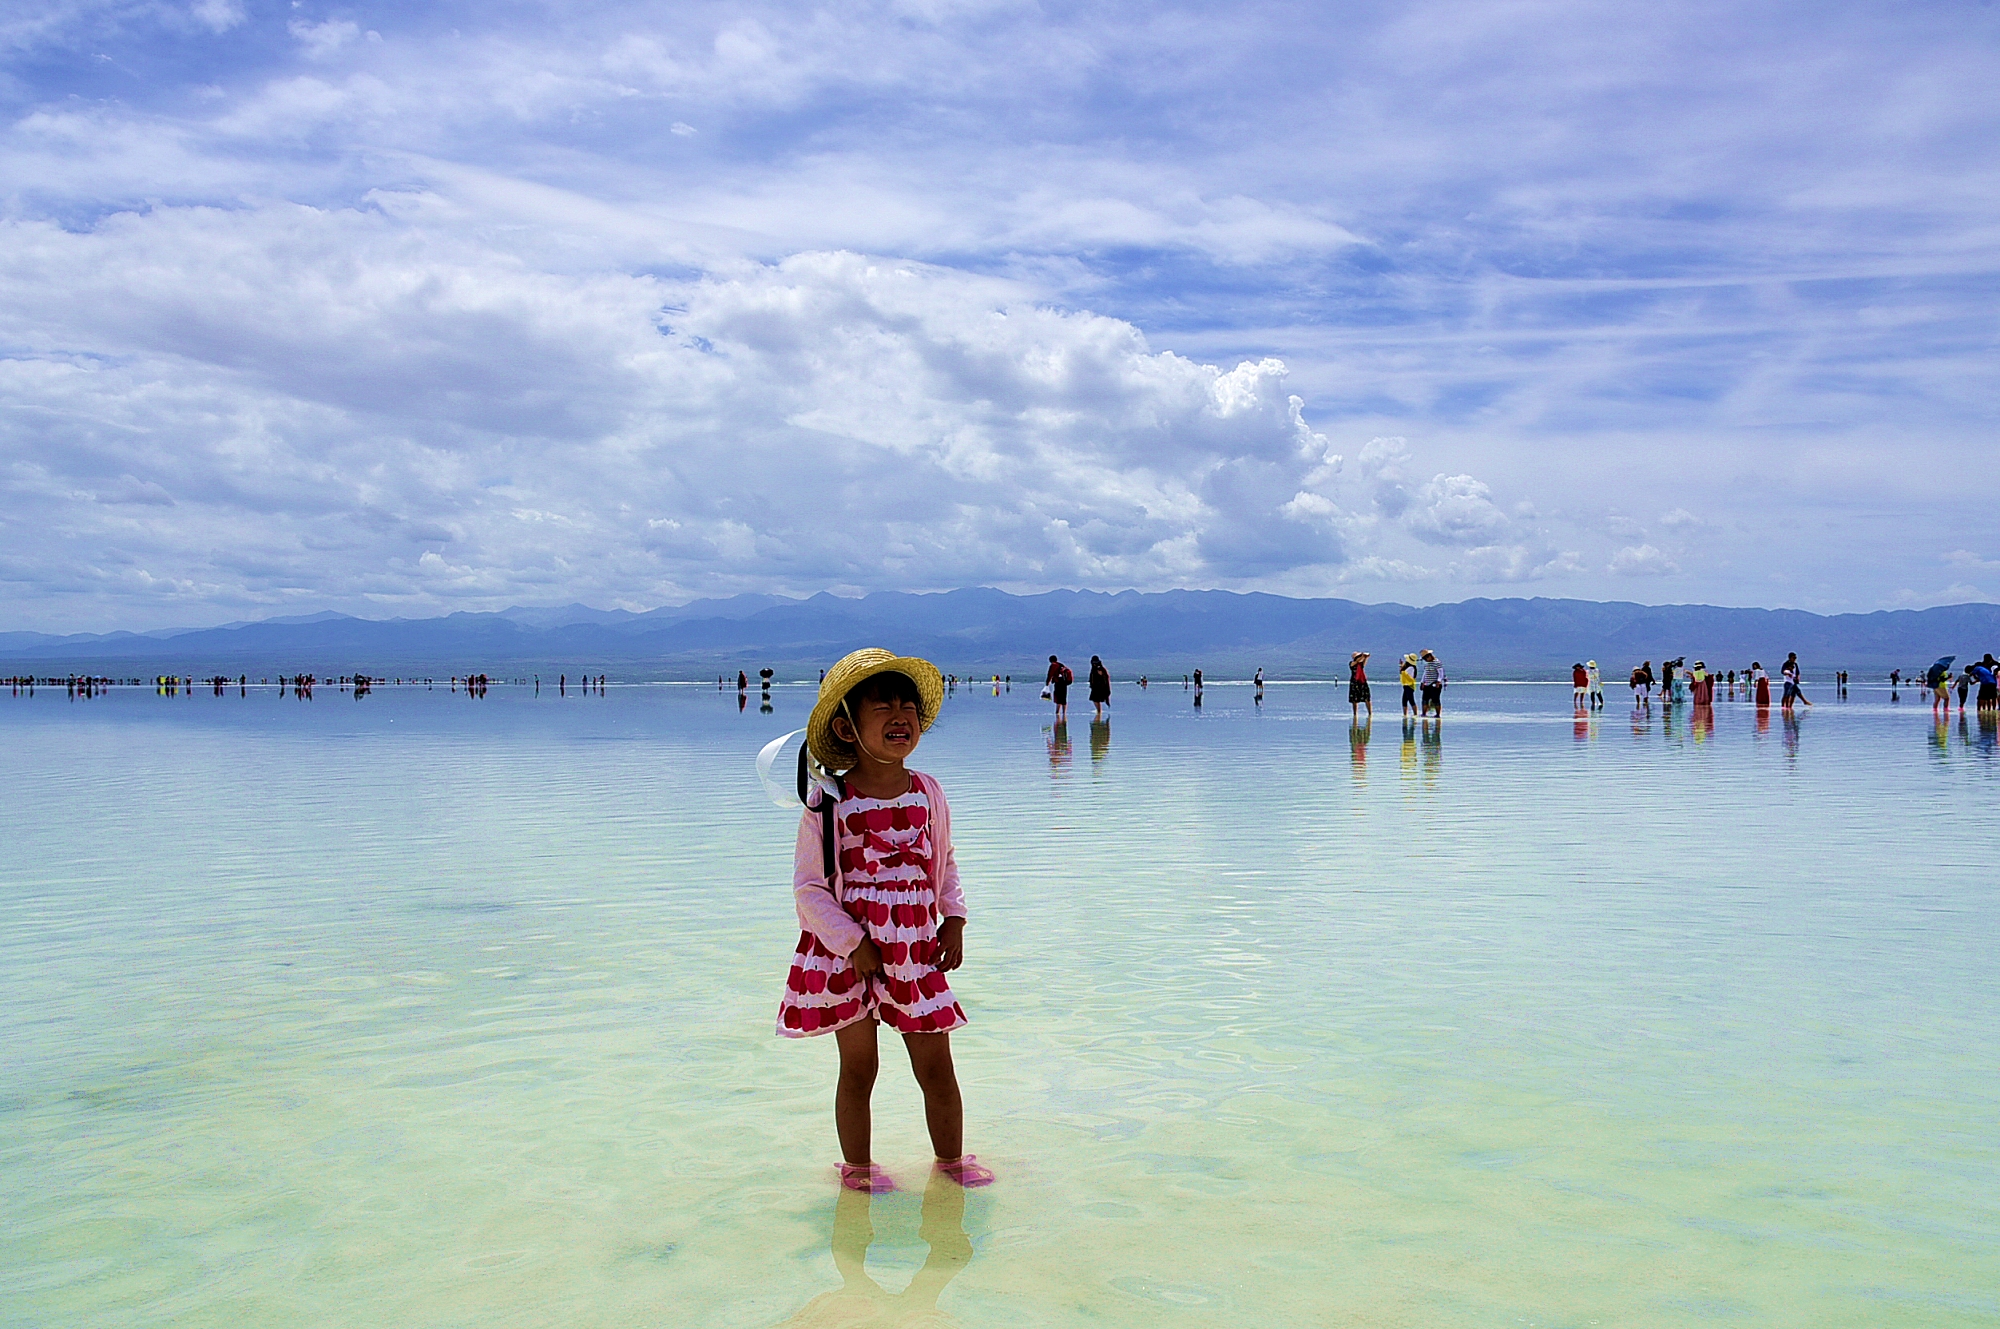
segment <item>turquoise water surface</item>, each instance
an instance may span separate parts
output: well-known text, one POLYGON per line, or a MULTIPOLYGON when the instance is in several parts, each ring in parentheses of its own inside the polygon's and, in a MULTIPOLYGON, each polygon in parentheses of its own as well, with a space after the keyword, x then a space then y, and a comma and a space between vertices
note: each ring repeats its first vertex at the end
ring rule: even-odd
POLYGON ((1030 691, 958 690, 918 758, 949 792, 972 919, 956 989, 974 1024, 954 1037, 973 1148, 1001 1177, 985 1191, 930 1186, 918 1096, 891 1045, 877 1097, 876 1149, 905 1191, 841 1200, 832 1179, 832 1040, 781 1041, 771 1026, 796 930, 788 884, 794 817, 770 805, 751 768, 759 744, 802 723, 813 689, 779 686, 770 715, 707 687, 612 687, 603 695, 398 689, 317 696, 0 695, 7 792, 0 913, 0 1324, 61 1326, 1496 1325, 2000 1325, 2000 904, 1995 895, 1996 728, 1860 689, 1788 720, 1725 701, 1701 724, 1684 709, 1573 718, 1567 688, 1455 684, 1441 725, 1350 727, 1343 686, 1184 689, 1120 687, 1108 726, 1079 703, 1062 731, 1030 691))

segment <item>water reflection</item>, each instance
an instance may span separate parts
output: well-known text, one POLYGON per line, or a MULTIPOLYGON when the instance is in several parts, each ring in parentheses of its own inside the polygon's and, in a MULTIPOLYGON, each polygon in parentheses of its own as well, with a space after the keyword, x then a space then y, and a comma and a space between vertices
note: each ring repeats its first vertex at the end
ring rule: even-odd
POLYGON ((1403 722, 1401 762, 1402 772, 1406 779, 1414 775, 1419 776, 1424 787, 1428 789, 1434 786, 1442 765, 1442 726, 1440 717, 1432 716, 1415 723, 1406 717, 1403 722))
POLYGON ((1048 754, 1052 774, 1059 775, 1066 773, 1071 763, 1072 747, 1066 721, 1059 720, 1050 728, 1046 729, 1048 754))
POLYGON ((1357 786, 1365 783, 1367 751, 1372 729, 1372 713, 1366 723, 1351 723, 1349 734, 1352 775, 1357 786))
POLYGON ((891 1294, 866 1272, 866 1255, 875 1235, 871 1212, 873 1197, 861 1191, 842 1190, 836 1203, 830 1250, 843 1286, 818 1295, 780 1325, 780 1329, 879 1329, 901 1326, 949 1326, 958 1322, 936 1306, 943 1289, 968 1265, 974 1251, 964 1227, 965 1190, 935 1173, 924 1193, 918 1234, 930 1248, 926 1260, 901 1292, 891 1294))
POLYGON ((1091 758, 1094 766, 1103 761, 1108 754, 1111 738, 1111 727, 1108 719, 1095 719, 1090 722, 1089 738, 1091 758))

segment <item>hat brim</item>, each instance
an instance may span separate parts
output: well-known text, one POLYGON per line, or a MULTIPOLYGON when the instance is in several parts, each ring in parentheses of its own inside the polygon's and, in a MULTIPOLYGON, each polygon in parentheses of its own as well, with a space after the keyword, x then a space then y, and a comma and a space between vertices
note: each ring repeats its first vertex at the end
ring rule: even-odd
POLYGON ((885 649, 870 647, 850 653, 828 670, 807 726, 807 746, 821 766, 830 771, 850 770, 859 758, 851 745, 843 741, 832 731, 832 721, 848 692, 870 677, 895 671, 909 677, 919 693, 920 729, 926 732, 936 722, 945 695, 942 675, 935 665, 921 658, 896 656, 885 649))

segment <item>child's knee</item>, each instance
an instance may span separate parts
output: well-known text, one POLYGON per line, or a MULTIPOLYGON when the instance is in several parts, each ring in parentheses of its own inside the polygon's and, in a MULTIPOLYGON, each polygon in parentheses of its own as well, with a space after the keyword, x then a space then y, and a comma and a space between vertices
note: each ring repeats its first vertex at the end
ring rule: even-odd
POLYGON ((839 1066, 839 1080, 843 1086, 865 1088, 872 1087, 879 1071, 879 1057, 873 1052, 843 1055, 839 1066))
POLYGON ((912 1070, 919 1087, 927 1094, 957 1090, 955 1071, 948 1049, 936 1054, 912 1058, 912 1070))

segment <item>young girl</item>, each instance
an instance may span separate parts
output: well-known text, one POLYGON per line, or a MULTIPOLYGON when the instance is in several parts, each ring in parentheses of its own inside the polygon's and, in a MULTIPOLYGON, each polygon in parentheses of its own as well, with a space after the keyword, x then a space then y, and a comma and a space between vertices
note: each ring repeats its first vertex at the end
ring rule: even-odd
POLYGON ((945 692, 940 672, 930 663, 871 648, 849 654, 828 671, 807 727, 807 747, 824 770, 838 772, 833 793, 817 783, 811 788, 796 842, 795 899, 802 929, 780 1008, 777 1033, 792 1038, 834 1033, 841 1063, 834 1107, 844 1187, 878 1193, 895 1189, 891 1177, 872 1162, 870 1100, 878 1066, 877 1025, 886 1024, 902 1036, 921 1091, 939 1173, 963 1186, 986 1185, 994 1175, 962 1150, 962 1104, 947 1033, 968 1021, 943 976, 962 962, 965 906, 951 843, 949 809, 937 781, 904 765, 937 715, 945 692), (835 842, 829 871, 825 819, 830 797, 835 842))

